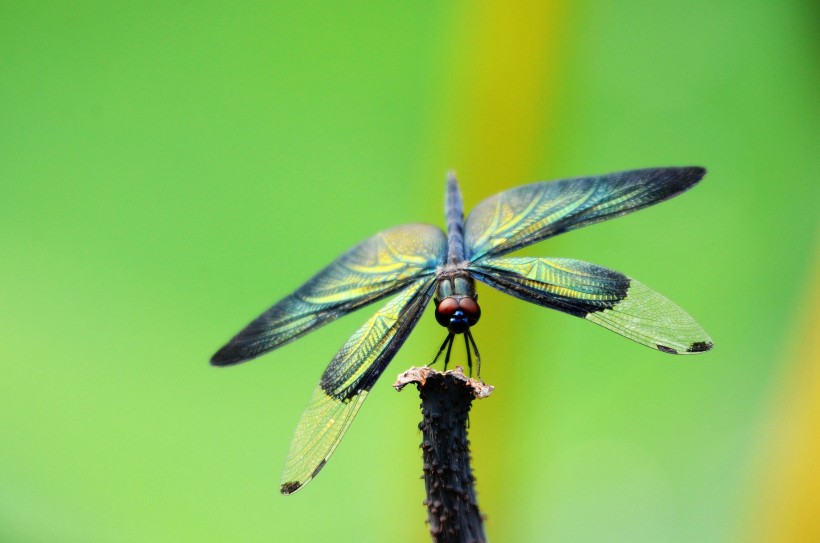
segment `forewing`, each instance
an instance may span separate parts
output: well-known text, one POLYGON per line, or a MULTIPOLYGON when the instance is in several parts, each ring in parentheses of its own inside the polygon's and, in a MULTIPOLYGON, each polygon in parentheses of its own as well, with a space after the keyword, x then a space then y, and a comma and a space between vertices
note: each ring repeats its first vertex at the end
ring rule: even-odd
POLYGON ((323 375, 298 425, 289 450, 282 479, 281 490, 282 494, 290 494, 298 490, 314 477, 324 466, 337 447, 370 390, 418 321, 432 295, 435 278, 418 281, 397 296, 355 332, 335 356, 323 375))
POLYGON ((475 261, 484 256, 500 256, 561 233, 632 212, 673 197, 692 187, 705 175, 705 169, 697 167, 634 170, 593 177, 577 178, 531 184, 508 190, 482 201, 467 217, 465 225, 466 242, 470 260, 475 261))
POLYGON ((687 354, 708 351, 713 345, 711 338, 684 310, 666 298, 637 281, 615 271, 593 264, 572 259, 518 258, 484 258, 479 263, 471 265, 470 270, 476 278, 502 291, 524 300, 586 319, 644 345, 672 354, 687 354))
POLYGON ((218 366, 231 365, 248 360, 285 344, 345 314, 396 292, 416 279, 433 274, 437 265, 444 261, 446 254, 446 235, 437 227, 424 224, 411 224, 401 226, 379 233, 355 246, 317 274, 301 287, 259 316, 233 338, 212 357, 211 364, 218 366))

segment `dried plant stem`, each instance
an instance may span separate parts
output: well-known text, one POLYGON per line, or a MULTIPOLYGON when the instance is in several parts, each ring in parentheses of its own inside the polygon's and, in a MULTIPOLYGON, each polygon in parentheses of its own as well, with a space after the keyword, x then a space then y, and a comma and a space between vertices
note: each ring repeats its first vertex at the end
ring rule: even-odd
POLYGON ((440 372, 427 367, 418 368, 414 367, 402 374, 394 385, 399 390, 411 383, 415 383, 420 394, 423 419, 419 426, 423 435, 422 447, 424 465, 423 470, 427 497, 425 501, 427 508, 431 535, 435 543, 486 543, 482 514, 478 506, 470 460, 469 442, 467 437, 468 417, 473 399, 488 397, 494 388, 464 375, 462 368, 458 366, 454 371, 440 372))

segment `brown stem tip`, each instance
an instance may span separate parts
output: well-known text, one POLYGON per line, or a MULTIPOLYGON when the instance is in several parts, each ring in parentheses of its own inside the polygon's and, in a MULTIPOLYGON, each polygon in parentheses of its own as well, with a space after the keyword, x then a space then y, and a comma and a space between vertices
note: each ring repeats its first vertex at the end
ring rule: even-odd
POLYGON ((416 383, 420 391, 425 386, 427 382, 431 377, 435 380, 441 379, 445 381, 462 382, 469 390, 473 398, 478 399, 488 398, 494 389, 494 387, 483 382, 465 375, 461 366, 457 366, 454 370, 444 372, 440 372, 429 367, 412 367, 398 376, 397 380, 393 385, 396 390, 400 391, 409 384, 416 383))
POLYGON ((420 394, 423 419, 419 426, 423 436, 421 447, 423 454, 423 475, 427 496, 425 501, 428 511, 428 521, 432 538, 437 543, 486 542, 482 516, 478 506, 470 460, 469 442, 467 438, 468 416, 473 399, 487 398, 495 388, 465 375, 461 367, 445 372, 439 372, 428 367, 413 367, 400 375, 394 386, 399 391, 412 382, 416 384, 420 394))

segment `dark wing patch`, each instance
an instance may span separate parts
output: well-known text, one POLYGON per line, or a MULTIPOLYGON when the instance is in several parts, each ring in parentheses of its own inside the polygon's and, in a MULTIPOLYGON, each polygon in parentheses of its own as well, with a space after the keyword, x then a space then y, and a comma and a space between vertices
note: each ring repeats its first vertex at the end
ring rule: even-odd
POLYGON ((612 308, 626 298, 632 281, 621 273, 589 263, 569 259, 523 258, 483 258, 480 263, 471 264, 469 268, 479 280, 516 297, 579 317, 584 318, 590 313, 612 308))
POLYGON ((302 485, 299 482, 291 481, 281 484, 280 488, 280 492, 284 495, 288 495, 293 493, 300 489, 302 485))
POLYGON ((248 360, 281 346, 341 316, 396 292, 416 279, 433 274, 435 268, 445 260, 447 243, 445 234, 435 226, 421 224, 411 224, 397 227, 380 233, 355 246, 317 274, 295 292, 283 299, 253 321, 212 357, 211 364, 218 366, 227 366, 248 360))
POLYGON ((687 352, 692 353, 705 352, 711 350, 714 344, 710 341, 697 341, 692 343, 692 344, 687 350, 687 352))
POLYGON ((480 262, 471 264, 469 268, 476 278, 502 291, 524 300, 586 319, 639 343, 667 353, 680 354, 702 352, 691 348, 695 346, 711 346, 712 341, 703 329, 681 308, 666 298, 637 281, 615 271, 585 262, 570 259, 520 258, 483 258, 480 262))
POLYGON ((474 261, 486 256, 497 257, 564 232, 630 213, 678 195, 695 185, 705 174, 705 169, 700 167, 686 167, 634 170, 598 176, 537 183, 514 188, 491 197, 479 203, 465 221, 465 236, 469 260, 474 261))

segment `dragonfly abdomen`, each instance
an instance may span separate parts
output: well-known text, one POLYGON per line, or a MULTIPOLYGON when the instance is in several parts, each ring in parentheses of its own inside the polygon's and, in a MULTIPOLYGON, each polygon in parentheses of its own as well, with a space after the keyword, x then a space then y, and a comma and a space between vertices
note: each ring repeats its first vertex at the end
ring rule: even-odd
POLYGON ((459 185, 454 172, 449 172, 447 180, 447 185, 445 207, 445 213, 447 225, 448 239, 448 264, 453 265, 457 264, 465 260, 466 256, 464 241, 464 232, 463 201, 459 185))

